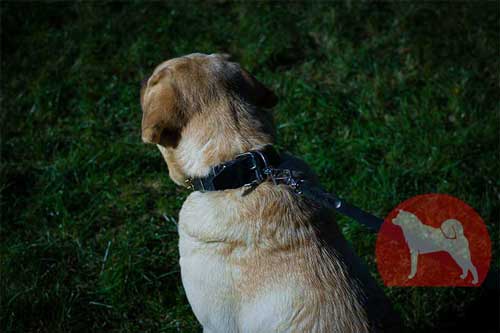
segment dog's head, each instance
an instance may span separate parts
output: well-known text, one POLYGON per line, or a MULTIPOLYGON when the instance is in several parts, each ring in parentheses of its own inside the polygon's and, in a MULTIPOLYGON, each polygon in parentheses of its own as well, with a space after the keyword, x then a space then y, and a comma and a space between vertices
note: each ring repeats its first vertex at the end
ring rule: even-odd
POLYGON ((262 108, 271 108, 277 103, 277 99, 273 92, 266 87, 236 63, 228 61, 229 56, 224 54, 214 54, 208 55, 196 53, 166 61, 157 66, 152 75, 144 81, 141 90, 141 104, 143 112, 142 123, 142 138, 144 142, 158 144, 165 147, 175 147, 181 138, 182 130, 196 113, 205 111, 210 112, 211 107, 223 102, 236 99, 238 103, 247 103, 262 108))
POLYGON ((398 215, 394 218, 392 219, 392 223, 395 225, 401 226, 402 227, 413 224, 418 220, 416 216, 413 214, 409 212, 399 209, 398 211, 398 215))

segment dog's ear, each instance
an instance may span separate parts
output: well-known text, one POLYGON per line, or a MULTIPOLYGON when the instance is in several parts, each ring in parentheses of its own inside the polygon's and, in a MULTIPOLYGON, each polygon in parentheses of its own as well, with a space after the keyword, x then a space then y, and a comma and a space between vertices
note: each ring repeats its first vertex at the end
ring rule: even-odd
POLYGON ((160 71, 152 76, 141 90, 141 104, 143 113, 141 129, 142 131, 142 140, 146 143, 160 144, 165 147, 175 147, 180 139, 180 132, 183 125, 183 114, 179 104, 179 100, 175 88, 170 80, 164 78, 166 71, 160 71))
POLYGON ((241 69, 241 74, 243 79, 245 83, 243 87, 243 93, 256 105, 265 108, 272 108, 277 104, 278 100, 277 96, 268 88, 260 82, 252 75, 244 69, 241 69))

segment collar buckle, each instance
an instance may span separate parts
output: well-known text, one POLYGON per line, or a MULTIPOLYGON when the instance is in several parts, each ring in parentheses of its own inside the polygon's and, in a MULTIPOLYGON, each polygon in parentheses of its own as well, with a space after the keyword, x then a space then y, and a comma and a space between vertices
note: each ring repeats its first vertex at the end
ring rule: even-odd
POLYGON ((187 189, 192 190, 194 189, 194 185, 191 178, 188 178, 184 180, 184 182, 186 185, 187 189))
POLYGON ((250 169, 255 173, 255 177, 256 179, 251 182, 247 183, 242 186, 247 187, 252 187, 257 185, 263 182, 269 176, 265 172, 265 170, 269 169, 269 163, 265 155, 260 151, 249 151, 244 153, 243 153, 236 156, 236 159, 240 159, 249 158, 251 163, 250 169))

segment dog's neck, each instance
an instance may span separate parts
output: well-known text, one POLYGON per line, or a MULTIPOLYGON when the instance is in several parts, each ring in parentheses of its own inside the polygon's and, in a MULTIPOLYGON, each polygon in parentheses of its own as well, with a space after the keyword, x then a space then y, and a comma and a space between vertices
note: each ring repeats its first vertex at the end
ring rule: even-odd
POLYGON ((220 114, 212 116, 205 114, 193 118, 183 130, 179 144, 174 148, 167 148, 159 147, 168 165, 170 176, 176 183, 183 185, 185 179, 192 177, 203 177, 209 174, 212 167, 226 161, 234 159, 236 155, 251 150, 259 149, 273 142, 272 135, 264 131, 262 125, 257 121, 242 117, 236 120, 221 118, 220 114))

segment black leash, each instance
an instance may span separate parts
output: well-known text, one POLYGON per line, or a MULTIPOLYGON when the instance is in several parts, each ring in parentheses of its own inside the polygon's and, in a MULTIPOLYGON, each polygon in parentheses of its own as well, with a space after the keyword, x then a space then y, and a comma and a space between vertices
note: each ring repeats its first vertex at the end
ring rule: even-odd
POLYGON ((276 169, 269 167, 263 171, 275 184, 282 183, 291 187, 295 193, 336 211, 355 220, 359 223, 365 226, 374 232, 378 232, 384 220, 369 213, 353 205, 338 197, 336 194, 330 193, 319 187, 312 184, 308 181, 303 179, 300 173, 294 171, 289 169, 276 169))
POLYGON ((308 186, 306 182, 302 182, 298 188, 298 191, 307 198, 320 203, 327 207, 353 219, 365 226, 374 232, 378 232, 384 220, 365 211, 349 203, 335 195, 322 190, 316 187, 308 186))

